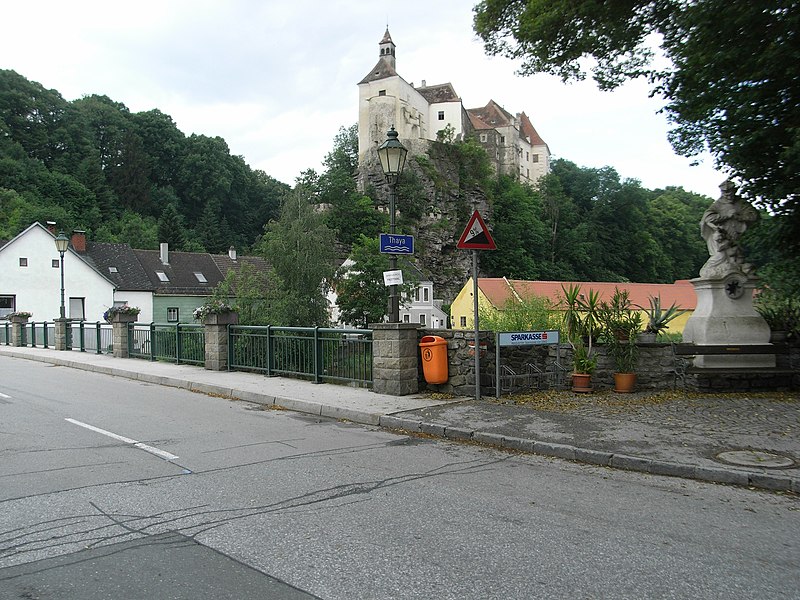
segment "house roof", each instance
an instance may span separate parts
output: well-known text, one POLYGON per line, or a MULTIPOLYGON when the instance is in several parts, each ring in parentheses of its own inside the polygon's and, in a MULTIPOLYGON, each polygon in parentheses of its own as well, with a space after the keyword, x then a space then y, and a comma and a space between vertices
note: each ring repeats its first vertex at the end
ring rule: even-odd
POLYGON ((208 295, 213 288, 223 280, 224 276, 217 266, 210 254, 186 252, 169 251, 168 264, 162 263, 160 251, 154 250, 133 250, 151 283, 151 289, 157 294, 208 295), (163 273, 163 280, 159 273, 163 273))
POLYGON ((448 102, 460 102, 461 99, 455 91, 451 83, 446 83, 442 84, 415 88, 425 99, 428 103, 432 104, 448 102))
POLYGON ((137 258, 133 250, 128 244, 118 243, 86 242, 86 252, 80 254, 93 268, 113 282, 118 289, 126 291, 148 291, 152 290, 151 282, 137 258))
POLYGON ((470 109, 466 109, 471 121, 477 120, 478 123, 482 123, 483 127, 475 127, 480 129, 503 127, 511 125, 514 117, 507 111, 494 101, 490 100, 485 107, 470 109))
POLYGON ((532 124, 528 116, 523 111, 520 115, 521 130, 524 135, 532 146, 539 146, 546 145, 532 124))
POLYGON ((380 80, 399 75, 387 56, 381 56, 374 68, 360 81, 358 85, 380 80))
POLYGON ((585 291, 591 289, 599 293, 600 300, 610 300, 616 288, 628 291, 633 305, 645 307, 649 306, 649 296, 660 297, 663 306, 675 305, 686 310, 695 310, 697 301, 694 289, 689 280, 678 280, 671 284, 645 283, 574 282, 542 281, 508 280, 504 278, 479 278, 478 282, 479 288, 494 307, 501 308, 512 298, 522 299, 537 296, 547 298, 556 301, 563 297, 562 285, 565 289, 572 285, 578 285, 585 291))

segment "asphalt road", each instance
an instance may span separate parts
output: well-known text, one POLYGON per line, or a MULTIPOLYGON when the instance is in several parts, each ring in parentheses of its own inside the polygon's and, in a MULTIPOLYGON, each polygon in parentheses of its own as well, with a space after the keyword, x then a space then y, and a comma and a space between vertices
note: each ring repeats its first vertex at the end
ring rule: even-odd
POLYGON ((796 497, 619 471, 441 441, 400 436, 374 428, 278 411, 183 391, 0 356, 0 598, 116 598, 320 598, 331 599, 376 598, 800 598, 800 502, 796 497))

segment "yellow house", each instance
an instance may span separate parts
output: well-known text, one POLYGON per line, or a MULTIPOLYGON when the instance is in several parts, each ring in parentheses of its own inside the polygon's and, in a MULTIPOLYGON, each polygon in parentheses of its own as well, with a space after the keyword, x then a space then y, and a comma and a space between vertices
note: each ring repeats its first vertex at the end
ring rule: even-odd
MULTIPOLYGON (((628 291, 632 305, 648 308, 650 297, 660 297, 662 308, 666 309, 673 304, 686 311, 670 323, 666 331, 682 333, 684 326, 694 310, 697 302, 694 289, 689 280, 678 280, 671 284, 640 283, 572 282, 510 280, 504 278, 478 278, 478 302, 480 311, 492 310, 499 311, 510 302, 536 296, 548 299, 557 305, 563 297, 562 285, 565 289, 572 285, 579 285, 582 291, 593 290, 599 293, 600 300, 610 300, 616 288, 628 291)), ((453 329, 474 329, 473 281, 471 277, 464 285, 457 295, 451 306, 451 324, 453 329)), ((643 314, 643 323, 647 316, 643 314)))

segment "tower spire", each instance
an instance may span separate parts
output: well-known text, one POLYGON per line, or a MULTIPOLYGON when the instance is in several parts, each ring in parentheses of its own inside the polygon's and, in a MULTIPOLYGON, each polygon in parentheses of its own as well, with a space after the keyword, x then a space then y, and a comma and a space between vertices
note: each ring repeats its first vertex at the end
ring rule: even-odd
POLYGON ((387 22, 387 27, 384 35, 379 45, 379 56, 386 59, 394 70, 395 66, 396 56, 396 47, 390 35, 387 22))

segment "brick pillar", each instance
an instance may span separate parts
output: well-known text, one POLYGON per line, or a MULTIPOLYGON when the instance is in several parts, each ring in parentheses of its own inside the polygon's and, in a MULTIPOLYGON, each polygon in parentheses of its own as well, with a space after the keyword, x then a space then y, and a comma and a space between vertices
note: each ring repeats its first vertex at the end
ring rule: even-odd
POLYGON ((228 370, 229 346, 229 325, 236 325, 238 322, 238 313, 234 312, 206 315, 203 320, 204 325, 205 347, 205 368, 209 370, 218 371, 228 370))
POLYGON ((399 396, 416 393, 418 389, 418 324, 404 323, 378 323, 369 325, 373 332, 373 392, 399 396))
POLYGON ((54 346, 56 350, 63 351, 67 350, 67 344, 68 328, 70 324, 69 320, 65 318, 63 319, 59 318, 54 320, 55 346, 54 346))
POLYGON ((15 347, 21 347, 26 345, 25 342, 24 329, 27 325, 27 318, 11 317, 11 345, 15 347))

